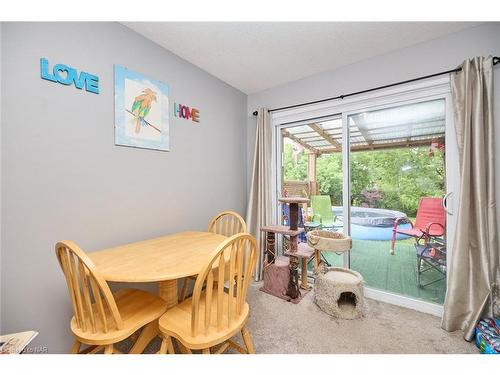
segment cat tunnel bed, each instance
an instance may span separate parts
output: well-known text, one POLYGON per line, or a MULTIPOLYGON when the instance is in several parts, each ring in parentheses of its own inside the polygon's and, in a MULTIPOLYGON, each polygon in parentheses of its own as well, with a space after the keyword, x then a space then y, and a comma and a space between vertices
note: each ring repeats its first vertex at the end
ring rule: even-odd
POLYGON ((334 267, 330 267, 318 272, 314 285, 315 297, 315 302, 321 310, 337 318, 346 319, 354 319, 362 317, 365 313, 365 305, 363 289, 364 285, 364 281, 361 275, 357 272, 349 269, 334 267))

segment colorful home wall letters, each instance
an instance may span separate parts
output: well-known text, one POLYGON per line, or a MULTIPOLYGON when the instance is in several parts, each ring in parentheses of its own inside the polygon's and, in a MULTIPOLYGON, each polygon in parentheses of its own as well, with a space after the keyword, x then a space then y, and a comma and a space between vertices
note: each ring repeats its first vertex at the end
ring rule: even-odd
POLYGON ((174 116, 180 118, 186 119, 187 120, 191 119, 194 122, 199 122, 199 110, 195 108, 190 108, 181 104, 178 104, 174 102, 174 116))
POLYGON ((85 88, 85 90, 92 93, 99 94, 99 78, 96 76, 82 71, 79 75, 76 69, 63 64, 55 64, 51 72, 49 68, 49 61, 45 58, 41 58, 40 61, 41 78, 50 81, 66 85, 74 85, 76 88, 81 89, 85 88))

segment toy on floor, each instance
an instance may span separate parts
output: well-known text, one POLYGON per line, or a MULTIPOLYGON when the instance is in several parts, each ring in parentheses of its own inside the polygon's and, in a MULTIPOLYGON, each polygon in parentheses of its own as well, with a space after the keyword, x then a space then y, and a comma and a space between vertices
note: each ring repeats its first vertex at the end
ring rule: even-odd
POLYGON ((272 295, 288 300, 294 303, 298 303, 302 297, 301 289, 307 292, 309 289, 307 282, 307 260, 313 255, 314 250, 305 243, 298 243, 298 235, 304 232, 304 228, 298 228, 299 216, 299 204, 308 203, 310 199, 298 197, 284 197, 279 199, 280 203, 289 205, 289 226, 278 225, 261 227, 261 231, 266 232, 266 245, 263 268, 264 278, 264 284, 261 290, 272 295), (289 249, 285 252, 284 256, 278 256, 276 249, 276 234, 280 234, 288 237, 290 244, 289 249), (302 269, 301 282, 299 286, 298 266, 299 258, 302 260, 302 269))
POLYGON ((475 332, 476 336, 475 339, 476 345, 480 350, 481 353, 486 354, 500 354, 500 319, 485 318, 480 320, 476 327, 475 332))

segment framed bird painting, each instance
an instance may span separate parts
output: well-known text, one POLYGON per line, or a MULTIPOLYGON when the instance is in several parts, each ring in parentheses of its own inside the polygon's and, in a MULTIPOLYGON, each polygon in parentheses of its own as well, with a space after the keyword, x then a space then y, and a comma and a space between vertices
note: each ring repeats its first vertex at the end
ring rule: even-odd
POLYGON ((115 97, 115 144, 118 145, 165 151, 169 151, 169 94, 168 85, 115 64, 114 69, 115 97))

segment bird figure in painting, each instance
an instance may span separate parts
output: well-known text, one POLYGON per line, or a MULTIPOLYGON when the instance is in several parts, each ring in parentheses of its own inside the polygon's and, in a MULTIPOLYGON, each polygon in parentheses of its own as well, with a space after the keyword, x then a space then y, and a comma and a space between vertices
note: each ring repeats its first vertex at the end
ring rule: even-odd
POLYGON ((151 107, 153 101, 157 102, 157 96, 156 92, 148 88, 144 89, 141 95, 135 97, 131 110, 132 114, 136 116, 135 127, 135 133, 139 133, 141 129, 141 125, 145 126, 146 124, 144 119, 150 111, 151 107))

